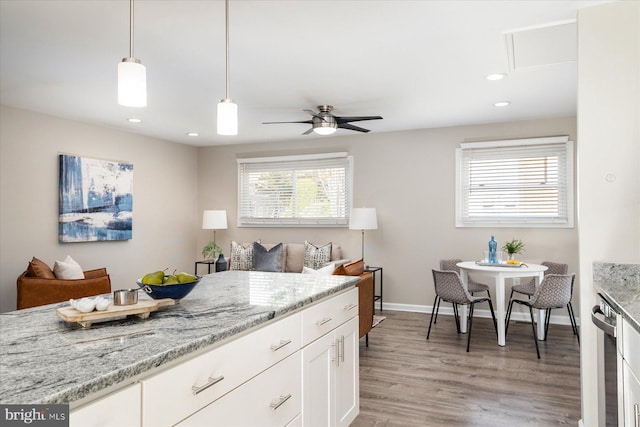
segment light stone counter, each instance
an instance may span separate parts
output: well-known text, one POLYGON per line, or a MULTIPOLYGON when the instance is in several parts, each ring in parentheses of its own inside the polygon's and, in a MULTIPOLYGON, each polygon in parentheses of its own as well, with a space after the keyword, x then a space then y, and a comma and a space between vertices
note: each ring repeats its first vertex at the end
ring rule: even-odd
POLYGON ((640 332, 640 264, 593 263, 593 283, 596 291, 604 295, 607 300, 614 305, 617 310, 625 317, 634 328, 640 332))
MULTIPOLYGON (((154 369, 275 318, 279 317, 330 295, 352 287, 360 280, 356 277, 307 275, 288 273, 273 273, 228 271, 204 276, 195 289, 175 306, 162 307, 144 321, 133 316, 108 322, 95 323, 87 330, 63 322, 55 314, 55 308, 67 306, 67 302, 0 314, 0 404, 71 403, 146 373, 154 369)), ((141 290, 140 299, 150 299, 141 290)))

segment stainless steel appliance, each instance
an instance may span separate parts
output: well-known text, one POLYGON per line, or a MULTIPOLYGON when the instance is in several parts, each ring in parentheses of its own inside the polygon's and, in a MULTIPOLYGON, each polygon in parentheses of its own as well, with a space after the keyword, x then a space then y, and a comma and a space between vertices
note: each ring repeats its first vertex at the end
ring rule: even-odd
POLYGON ((617 324, 619 314, 603 295, 598 294, 599 305, 592 307, 592 322, 603 332, 599 334, 598 340, 603 340, 604 356, 603 364, 604 372, 604 384, 599 385, 604 388, 604 395, 605 401, 600 410, 605 410, 605 418, 606 426, 618 427, 618 387, 617 380, 618 362, 617 339, 618 333, 617 324))

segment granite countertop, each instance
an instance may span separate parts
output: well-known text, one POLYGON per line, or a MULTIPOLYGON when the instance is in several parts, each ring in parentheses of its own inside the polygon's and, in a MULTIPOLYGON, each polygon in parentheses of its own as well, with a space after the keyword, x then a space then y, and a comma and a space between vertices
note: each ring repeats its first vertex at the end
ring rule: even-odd
MULTIPOLYGON (((301 274, 228 271, 205 276, 192 292, 174 306, 162 307, 145 320, 132 316, 107 322, 94 323, 89 330, 64 322, 57 317, 55 309, 68 306, 68 302, 0 314, 0 404, 70 403, 143 374, 184 356, 330 295, 354 286, 358 277, 305 275, 301 274)), ((150 299, 144 292, 139 292, 139 300, 150 299)))
POLYGON ((640 332, 640 264, 593 263, 593 285, 598 292, 604 295, 608 302, 612 304, 634 328, 640 332))

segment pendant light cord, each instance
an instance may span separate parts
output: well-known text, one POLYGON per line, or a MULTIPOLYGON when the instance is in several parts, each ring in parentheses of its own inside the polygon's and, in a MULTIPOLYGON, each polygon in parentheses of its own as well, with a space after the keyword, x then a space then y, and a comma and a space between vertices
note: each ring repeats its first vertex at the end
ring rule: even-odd
POLYGON ((225 0, 225 14, 226 42, 226 65, 225 69, 226 75, 226 92, 225 99, 230 99, 229 80, 229 0, 225 0))
POLYGON ((134 22, 134 11, 133 0, 130 0, 130 53, 129 57, 134 59, 134 28, 133 30, 134 22))

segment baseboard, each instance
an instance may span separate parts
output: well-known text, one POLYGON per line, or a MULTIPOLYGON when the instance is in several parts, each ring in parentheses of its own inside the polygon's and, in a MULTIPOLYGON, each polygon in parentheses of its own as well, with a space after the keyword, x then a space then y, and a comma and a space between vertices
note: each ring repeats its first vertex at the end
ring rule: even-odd
MULTIPOLYGON (((430 315, 432 311, 432 306, 408 304, 388 303, 384 303, 383 309, 386 310, 412 312, 424 313, 430 315)), ((566 309, 564 309, 565 315, 556 315, 555 312, 561 312, 561 309, 554 309, 549 323, 564 325, 571 325, 566 309)), ((514 310, 511 316, 511 320, 530 323, 530 315, 528 311, 515 310, 520 307, 514 307, 514 310)), ((453 316, 453 310, 451 304, 446 303, 440 304, 439 314, 449 315, 453 316)), ((474 316, 487 318, 491 318, 490 310, 486 309, 481 309, 479 307, 474 310, 474 316)), ((580 325, 580 319, 576 318, 577 325, 580 325)))

